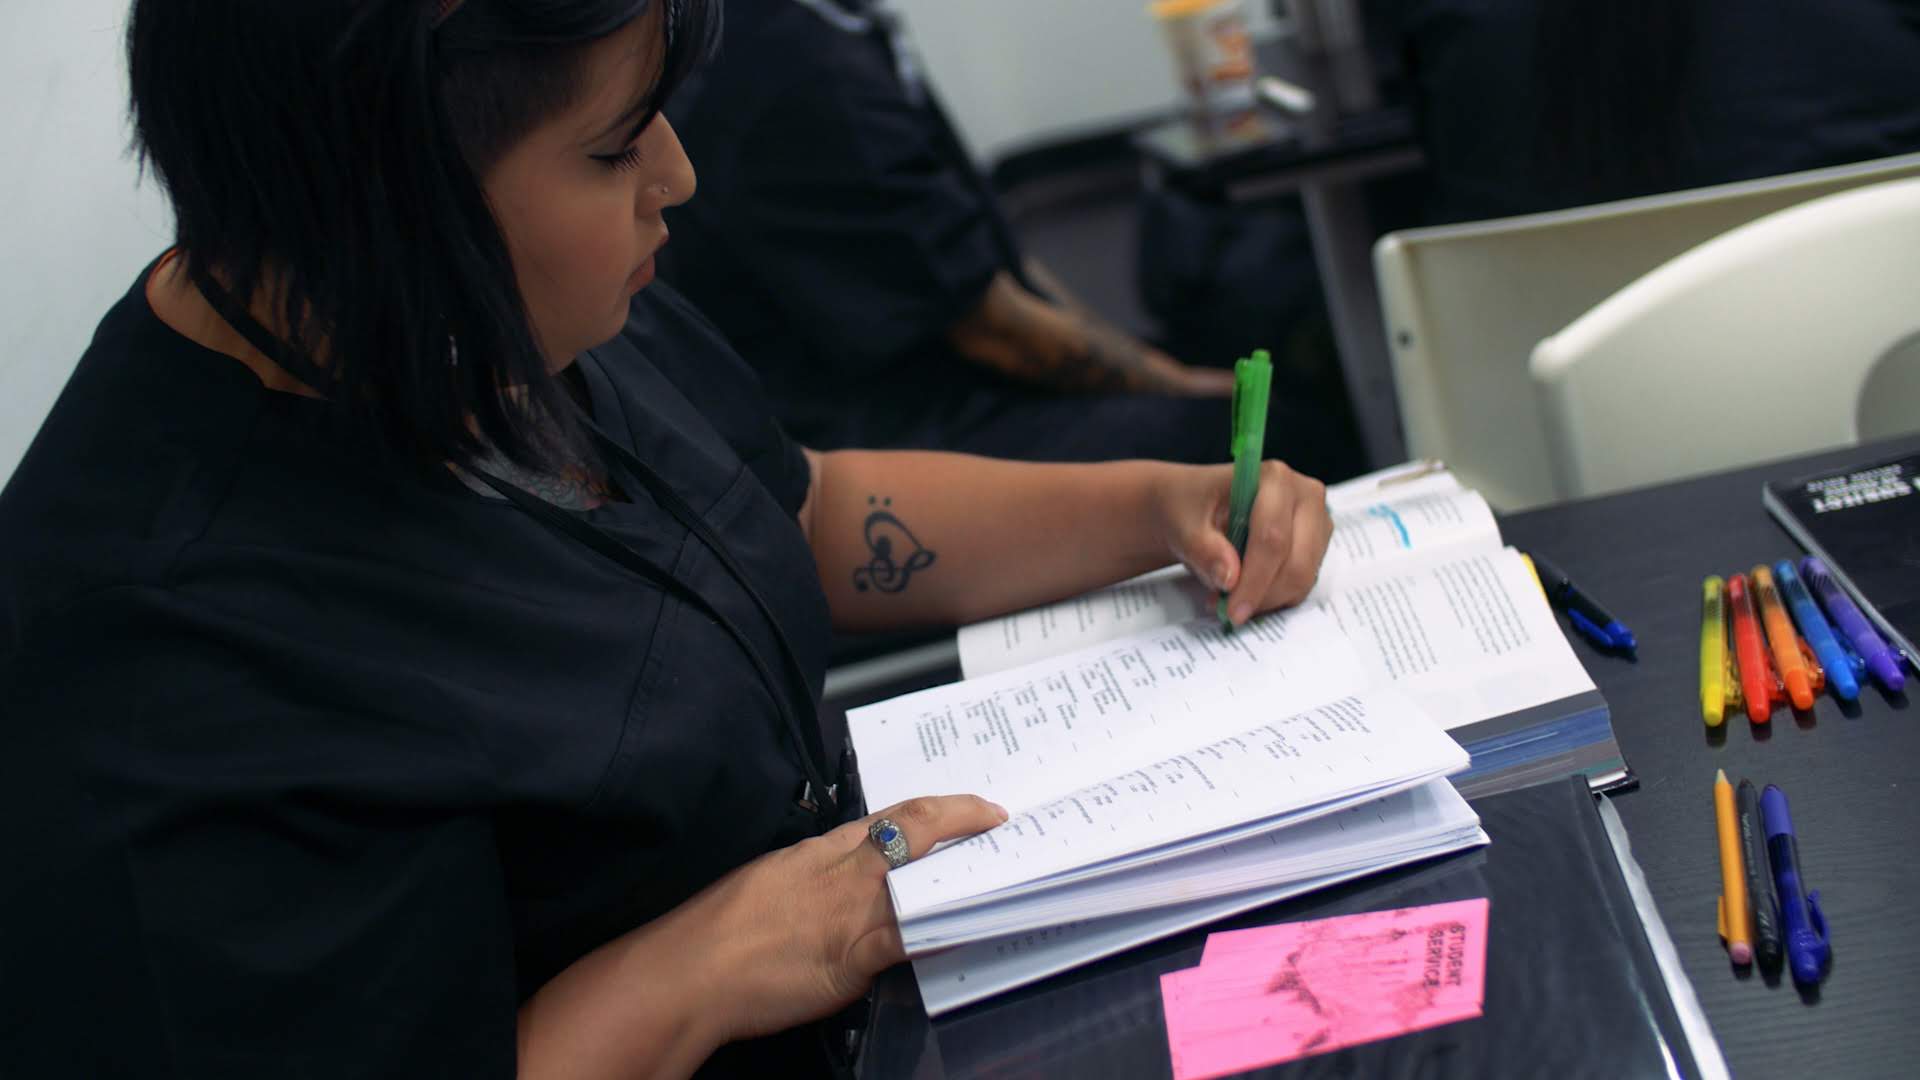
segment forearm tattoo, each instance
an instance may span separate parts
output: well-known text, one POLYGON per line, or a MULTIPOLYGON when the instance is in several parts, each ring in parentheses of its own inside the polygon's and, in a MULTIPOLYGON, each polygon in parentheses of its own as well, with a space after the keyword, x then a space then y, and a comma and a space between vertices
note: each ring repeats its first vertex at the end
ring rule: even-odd
POLYGON ((855 589, 860 592, 875 591, 892 594, 902 592, 908 587, 913 575, 932 567, 936 560, 936 553, 926 548, 891 510, 891 499, 870 495, 863 532, 869 558, 865 564, 854 569, 852 578, 855 589))
POLYGON ((1080 320, 1084 333, 1082 340, 1065 348, 1055 366, 1069 377, 1078 377, 1086 388, 1113 391, 1140 391, 1157 389, 1157 382, 1149 365, 1146 348, 1128 335, 1095 319, 1083 316, 1080 320))
POLYGON ((987 366, 1024 381, 1080 392, 1154 392, 1164 389, 1165 372, 1155 366, 1147 346, 1089 313, 1059 308, 1028 294, 1009 278, 995 281, 980 308, 956 329, 955 342, 960 351, 987 366))

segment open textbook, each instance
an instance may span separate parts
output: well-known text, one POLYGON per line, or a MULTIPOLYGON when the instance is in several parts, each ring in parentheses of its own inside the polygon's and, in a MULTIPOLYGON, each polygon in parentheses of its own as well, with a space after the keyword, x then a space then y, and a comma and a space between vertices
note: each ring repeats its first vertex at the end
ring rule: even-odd
MULTIPOLYGON (((1437 464, 1421 461, 1330 487, 1327 500, 1336 525, 1319 581, 1301 609, 1328 613, 1365 664, 1364 685, 1394 685, 1418 702, 1472 754, 1473 764, 1454 784, 1469 797, 1581 772, 1598 791, 1632 782, 1614 739, 1606 704, 1571 648, 1522 557, 1502 544, 1497 524, 1485 501, 1437 464)), ((1196 624, 1213 616, 1216 595, 1177 565, 1058 603, 963 627, 958 642, 963 677, 970 679, 1160 628, 1196 624)))
POLYGON ((1013 815, 1002 827, 931 853, 888 875, 895 909, 928 1009, 936 1014, 1169 933, 1330 884, 1487 842, 1463 796, 1584 771, 1596 788, 1626 777, 1603 704, 1520 555, 1503 547, 1486 503, 1438 467, 1413 465, 1330 490, 1336 534, 1321 580, 1306 603, 1224 633, 1214 618, 1214 596, 1176 569, 962 631, 963 681, 854 710, 847 717, 870 807, 924 794, 973 791, 1003 804, 1013 815))

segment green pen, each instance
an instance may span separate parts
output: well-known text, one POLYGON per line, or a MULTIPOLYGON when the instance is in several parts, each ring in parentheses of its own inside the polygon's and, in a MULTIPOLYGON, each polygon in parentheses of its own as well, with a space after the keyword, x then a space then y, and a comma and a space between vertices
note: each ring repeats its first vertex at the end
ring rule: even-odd
MULTIPOLYGON (((1230 448, 1234 466, 1231 488, 1227 535, 1239 555, 1244 558, 1255 496, 1258 490, 1273 367, 1266 350, 1255 350, 1250 357, 1237 360, 1235 367, 1235 386, 1232 401, 1232 444, 1230 448)), ((1227 594, 1223 592, 1218 601, 1218 614, 1223 630, 1232 631, 1232 624, 1228 616, 1227 594)))

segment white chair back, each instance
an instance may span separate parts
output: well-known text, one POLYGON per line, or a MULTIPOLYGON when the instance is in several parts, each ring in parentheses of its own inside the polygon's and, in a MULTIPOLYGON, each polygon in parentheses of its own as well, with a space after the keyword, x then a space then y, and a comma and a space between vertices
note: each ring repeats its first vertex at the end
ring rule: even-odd
POLYGON ((1639 278, 1537 346, 1530 369, 1542 401, 1555 483, 1569 496, 1599 494, 1920 429, 1920 178, 1909 178, 1835 194, 1770 214, 1701 244, 1639 278))
POLYGON ((1851 165, 1551 213, 1388 234, 1376 244, 1374 259, 1409 455, 1440 458, 1499 509, 1518 510, 1574 494, 1556 482, 1545 424, 1527 370, 1533 346, 1639 276, 1713 236, 1783 208, 1839 191, 1920 173, 1920 153, 1851 165))

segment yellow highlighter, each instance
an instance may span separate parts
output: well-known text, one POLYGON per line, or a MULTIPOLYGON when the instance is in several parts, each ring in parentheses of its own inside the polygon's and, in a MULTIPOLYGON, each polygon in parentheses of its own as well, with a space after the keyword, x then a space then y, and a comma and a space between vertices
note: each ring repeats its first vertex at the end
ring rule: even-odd
POLYGON ((1700 688, 1702 712, 1705 724, 1710 727, 1721 727, 1728 707, 1739 707, 1738 681, 1734 674, 1728 635, 1725 580, 1716 575, 1707 577, 1703 585, 1703 602, 1700 645, 1700 688))
POLYGON ((1718 771, 1714 787, 1714 800, 1723 891, 1719 899, 1718 922, 1720 936, 1726 941, 1730 958, 1737 965, 1747 965, 1752 959, 1751 919, 1733 789, 1723 769, 1718 771))
POLYGON ((1538 570, 1531 556, 1523 552, 1519 556, 1522 560, 1542 597, 1551 604, 1551 599, 1548 595, 1540 578, 1538 570))

